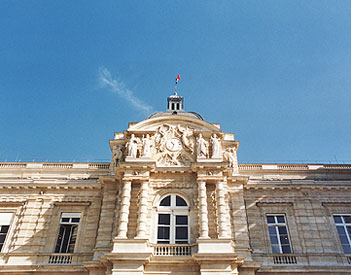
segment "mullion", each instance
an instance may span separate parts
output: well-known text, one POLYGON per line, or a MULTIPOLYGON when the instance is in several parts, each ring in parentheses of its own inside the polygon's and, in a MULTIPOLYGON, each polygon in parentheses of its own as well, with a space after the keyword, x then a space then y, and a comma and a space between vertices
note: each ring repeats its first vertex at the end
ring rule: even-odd
POLYGON ((348 239, 349 245, 351 248, 351 236, 349 234, 349 230, 348 232, 347 226, 351 226, 351 223, 348 223, 345 221, 345 217, 347 216, 342 216, 342 218, 343 224, 347 239, 348 239))

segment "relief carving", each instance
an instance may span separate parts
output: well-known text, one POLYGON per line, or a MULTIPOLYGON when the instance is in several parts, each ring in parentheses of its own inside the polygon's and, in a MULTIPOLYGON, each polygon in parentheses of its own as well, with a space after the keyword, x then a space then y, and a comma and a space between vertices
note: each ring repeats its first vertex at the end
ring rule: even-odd
POLYGON ((164 124, 156 130, 155 139, 156 159, 159 166, 189 166, 193 159, 192 155, 194 152, 195 138, 193 133, 194 131, 189 127, 185 127, 181 125, 174 125, 164 124))

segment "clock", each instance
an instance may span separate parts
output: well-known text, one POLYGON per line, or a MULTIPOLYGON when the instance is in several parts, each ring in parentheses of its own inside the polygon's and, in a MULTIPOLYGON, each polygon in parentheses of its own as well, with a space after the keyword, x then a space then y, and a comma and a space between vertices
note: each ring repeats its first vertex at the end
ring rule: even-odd
POLYGON ((173 138, 169 140, 168 140, 166 144, 166 148, 171 151, 179 151, 182 147, 182 143, 179 139, 173 138))

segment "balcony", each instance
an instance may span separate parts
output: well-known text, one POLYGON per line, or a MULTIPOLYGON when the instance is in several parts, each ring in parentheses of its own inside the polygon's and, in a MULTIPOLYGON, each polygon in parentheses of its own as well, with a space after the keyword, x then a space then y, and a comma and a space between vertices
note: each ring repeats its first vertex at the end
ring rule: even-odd
POLYGON ((80 253, 52 253, 48 254, 43 254, 39 255, 37 264, 61 265, 78 265, 82 264, 82 262, 91 260, 92 256, 92 254, 80 253))
POLYGON ((273 263, 276 265, 292 265, 297 264, 297 259, 295 255, 284 255, 278 254, 280 255, 273 255, 273 263))
POLYGON ((154 249, 153 255, 156 256, 180 256, 184 257, 185 256, 190 256, 194 253, 195 253, 196 246, 194 243, 193 245, 185 244, 179 245, 181 244, 156 244, 158 245, 153 245, 154 249))

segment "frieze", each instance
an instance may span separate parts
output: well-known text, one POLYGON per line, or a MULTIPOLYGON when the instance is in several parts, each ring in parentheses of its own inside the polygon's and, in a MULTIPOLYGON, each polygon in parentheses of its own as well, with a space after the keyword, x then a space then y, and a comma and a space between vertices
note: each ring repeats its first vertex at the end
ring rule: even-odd
POLYGON ((149 185, 153 188, 158 189, 162 188, 163 189, 167 188, 182 189, 193 189, 197 186, 191 183, 172 182, 153 182, 149 185))

